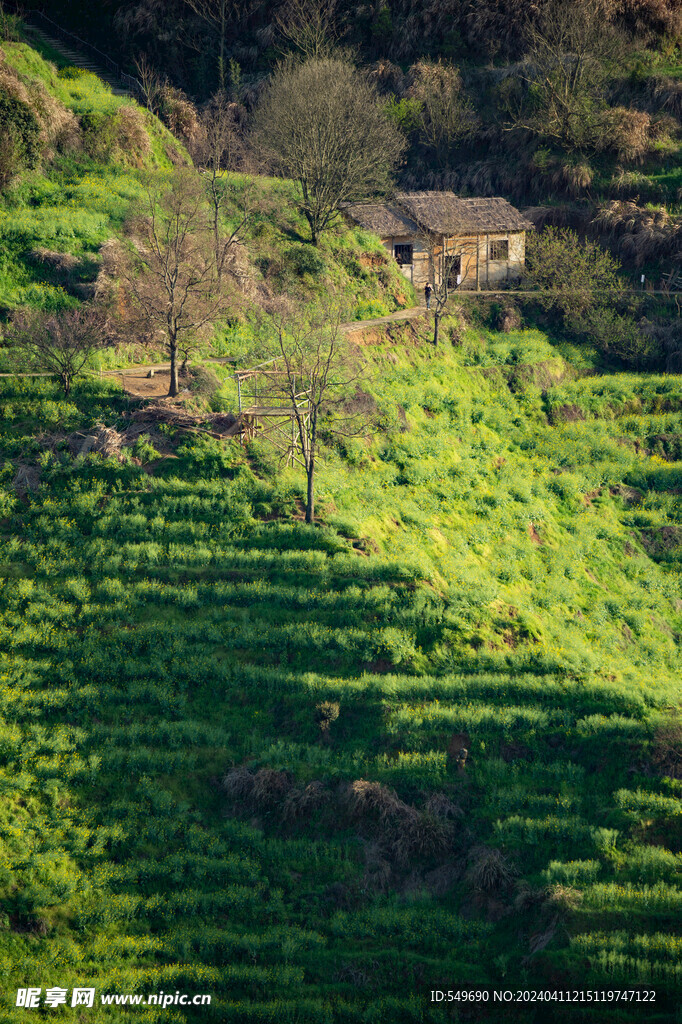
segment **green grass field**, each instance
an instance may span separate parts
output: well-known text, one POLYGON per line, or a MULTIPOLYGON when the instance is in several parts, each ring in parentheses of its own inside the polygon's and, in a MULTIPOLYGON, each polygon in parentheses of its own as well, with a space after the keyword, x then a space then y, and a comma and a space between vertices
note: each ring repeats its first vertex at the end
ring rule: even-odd
MULTIPOLYGON (((2 725, 2 967, 7 1020, 14 990, 21 985, 96 985, 98 992, 210 992, 211 1008, 135 1010, 143 1020, 290 1021, 442 1021, 444 1009, 429 1002, 428 989, 477 985, 528 989, 650 987, 657 991, 657 1007, 603 1004, 600 1021, 671 1020, 681 981, 679 946, 682 788, 671 709, 679 705, 679 446, 682 397, 676 378, 626 375, 575 379, 556 351, 551 365, 565 381, 541 389, 553 347, 538 331, 505 336, 470 331, 461 348, 375 347, 365 386, 383 413, 383 431, 369 444, 327 453, 319 484, 323 526, 307 530, 295 516, 303 481, 294 472, 267 473, 268 450, 177 438, 174 458, 137 448, 149 465, 44 450, 36 432, 85 430, 95 422, 122 423, 128 401, 112 384, 82 383, 67 406, 49 382, 2 384, 4 479, 2 725), (42 466, 39 488, 19 500, 8 486, 19 457, 42 466)), ((518 1021, 593 1020, 593 1010, 542 1003, 510 1010, 518 1021)), ((129 1019, 121 1009, 99 1007, 87 1020, 129 1019)))
MULTIPOLYGON (((361 349, 367 366, 356 397, 372 418, 367 437, 328 442, 319 467, 316 528, 302 523, 303 476, 278 466, 273 449, 152 427, 114 457, 78 453, 84 438, 101 423, 125 431, 137 404, 110 381, 83 377, 66 400, 51 379, 1 378, 0 397, 0 1021, 23 1021, 30 1012, 15 1005, 18 988, 96 987, 93 1009, 47 1008, 38 1015, 71 1020, 264 1024, 440 1024, 444 1021, 679 1022, 682 885, 682 725, 680 721, 682 394, 679 376, 604 372, 594 352, 529 328, 502 334, 456 319, 444 323, 440 348, 406 326, 361 349), (541 993, 532 1003, 434 1003, 429 992, 477 987, 541 993), (211 995, 210 1007, 102 1005, 102 994, 160 995, 211 995), (631 989, 655 991, 655 1002, 559 1003, 558 992, 631 989)), ((4 315, 20 304, 55 309, 77 304, 99 271, 102 245, 120 234, 149 174, 158 184, 182 152, 160 124, 89 76, 53 69, 24 44, 3 44, 8 63, 79 118, 80 144, 53 154, 6 189, 0 202, 0 299, 4 315), (38 251, 73 256, 68 273, 38 251)), ((379 316, 415 302, 414 293, 374 237, 337 222, 317 251, 304 244, 292 183, 233 175, 227 221, 236 224, 245 200, 252 210, 244 240, 252 282, 266 294, 287 294, 302 309, 331 294, 352 321, 379 316)), ((241 313, 203 342, 202 352, 251 359, 255 336, 241 313)), ((236 403, 230 365, 189 402, 229 412, 236 403)), ((93 369, 162 358, 131 341, 100 353, 93 369)), ((0 347, 0 371, 11 369, 11 353, 0 347)))

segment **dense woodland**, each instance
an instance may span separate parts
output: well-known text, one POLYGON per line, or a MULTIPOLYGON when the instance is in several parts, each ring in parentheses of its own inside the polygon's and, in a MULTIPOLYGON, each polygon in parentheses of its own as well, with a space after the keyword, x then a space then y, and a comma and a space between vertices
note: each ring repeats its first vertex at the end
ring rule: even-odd
POLYGON ((682 717, 680 713, 682 413, 680 303, 680 5, 673 0, 351 4, 152 0, 141 4, 52 3, 46 11, 114 56, 142 85, 132 96, 74 65, 8 3, 0 13, 0 643, 0 1017, 25 1021, 18 990, 64 988, 65 1003, 41 1013, 71 1020, 280 1024, 435 1024, 502 1019, 491 990, 539 994, 504 1006, 504 1019, 522 1024, 676 1022, 682 983, 682 717), (441 294, 428 314, 378 237, 338 216, 343 201, 386 196, 399 186, 507 196, 533 218, 522 294, 441 294), (292 404, 304 386, 308 418, 292 417, 291 450, 239 430, 239 403, 257 399, 248 367, 276 366, 261 399, 292 404), (211 1005, 103 1005, 102 994, 210 993, 211 1005), (323 131, 341 157, 309 162, 308 132, 323 131), (70 1008, 72 988, 95 987, 93 1009, 70 1008), (597 1006, 558 1000, 576 990, 608 993, 597 1006), (475 992, 473 999, 434 1004, 431 989, 475 992))

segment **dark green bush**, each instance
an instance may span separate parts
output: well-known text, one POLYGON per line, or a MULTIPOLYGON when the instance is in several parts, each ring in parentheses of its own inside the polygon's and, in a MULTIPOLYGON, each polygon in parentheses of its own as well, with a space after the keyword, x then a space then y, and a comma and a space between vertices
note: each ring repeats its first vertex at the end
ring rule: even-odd
POLYGON ((40 124, 28 104, 6 92, 0 90, 0 124, 3 128, 0 144, 0 187, 4 187, 16 171, 22 167, 34 168, 39 160, 41 153, 40 124))
POLYGON ((111 156, 117 141, 118 118, 116 110, 90 110, 80 115, 80 120, 83 136, 83 145, 87 154, 94 159, 100 161, 107 161, 111 156))
POLYGON ((294 271, 300 276, 307 274, 318 278, 323 271, 325 266, 324 261, 313 246, 305 244, 297 244, 291 246, 287 251, 287 260, 294 271))

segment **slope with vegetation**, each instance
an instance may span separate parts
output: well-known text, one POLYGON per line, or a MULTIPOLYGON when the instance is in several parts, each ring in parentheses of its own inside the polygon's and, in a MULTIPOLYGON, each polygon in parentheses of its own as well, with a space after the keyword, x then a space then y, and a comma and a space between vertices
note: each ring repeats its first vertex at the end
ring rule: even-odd
MULTIPOLYGON (((441 1020, 426 991, 460 982, 543 989, 645 985, 656 989, 658 1019, 667 1020, 679 986, 680 812, 678 689, 679 525, 673 493, 679 481, 680 393, 666 377, 571 378, 570 364, 539 334, 502 335, 470 329, 461 347, 439 354, 400 340, 373 352, 367 395, 380 405, 383 432, 371 443, 328 452, 319 504, 325 526, 312 531, 298 520, 301 477, 273 471, 269 450, 159 433, 113 455, 73 454, 98 421, 126 430, 129 404, 113 385, 79 384, 66 404, 49 382, 3 384, 5 478, 10 481, 18 457, 39 467, 40 482, 5 491, 3 725, 5 809, 3 902, 6 993, 30 978, 33 983, 73 985, 86 979, 101 991, 197 991, 214 995, 206 1020, 441 1020)), ((602 1020, 641 1020, 641 1006, 602 1007, 602 1020)), ((580 1009, 556 1006, 552 1019, 582 1019, 580 1009)), ((515 1020, 544 1020, 537 1007, 517 1010, 515 1020)), ((148 1019, 185 1019, 169 1009, 148 1019)))
MULTIPOLYGON (((242 446, 156 420, 116 383, 89 376, 75 381, 68 396, 47 376, 0 381, 2 569, 0 592, 0 963, 4 1018, 26 1016, 14 1003, 17 987, 96 986, 90 1021, 129 1020, 130 1010, 98 1003, 102 993, 209 993, 211 1007, 148 1006, 131 1011, 148 1021, 372 1022, 498 1019, 494 1004, 444 1008, 430 1001, 430 989, 481 986, 542 991, 542 1001, 505 1008, 505 1017, 522 1022, 595 1020, 595 1008, 544 1001, 560 989, 655 989, 655 1004, 603 1002, 598 1018, 606 1022, 673 1021, 680 987, 681 745, 679 686, 682 391, 675 375, 607 371, 594 348, 565 340, 550 309, 542 330, 494 301, 449 308, 436 348, 422 320, 357 333, 366 368, 344 403, 368 421, 365 437, 323 435, 315 529, 303 523, 304 479, 261 440, 242 446)), ((112 281, 110 240, 121 234, 146 181, 166 182, 169 135, 138 107, 117 99, 150 134, 145 158, 56 147, 3 192, 1 230, 6 306, 70 307, 112 281)), ((239 276, 250 303, 300 309, 333 293, 361 318, 412 302, 413 296, 374 238, 336 223, 314 248, 301 242, 304 223, 290 182, 233 175, 222 215, 227 230, 250 210, 240 241, 239 276)), ((111 95, 90 79, 60 77, 20 43, 3 47, 26 89, 35 75, 83 128, 82 88, 96 107, 111 95)), ((235 411, 230 369, 188 377, 186 407, 235 411)), ((259 338, 239 306, 201 350, 252 358, 259 338)), ((100 355, 112 365, 135 355, 130 341, 100 355)))

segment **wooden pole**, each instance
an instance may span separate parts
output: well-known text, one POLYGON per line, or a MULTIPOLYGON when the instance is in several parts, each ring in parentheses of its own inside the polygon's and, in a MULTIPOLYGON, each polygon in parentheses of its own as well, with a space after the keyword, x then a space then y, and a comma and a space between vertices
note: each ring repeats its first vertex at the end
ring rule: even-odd
POLYGON ((477 234, 476 239, 476 290, 479 291, 480 289, 480 269, 479 264, 480 236, 481 235, 477 234))
POLYGON ((489 236, 487 233, 485 237, 486 253, 486 289, 489 290, 489 236))

